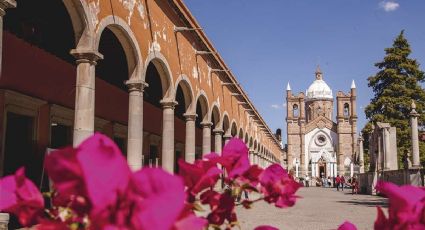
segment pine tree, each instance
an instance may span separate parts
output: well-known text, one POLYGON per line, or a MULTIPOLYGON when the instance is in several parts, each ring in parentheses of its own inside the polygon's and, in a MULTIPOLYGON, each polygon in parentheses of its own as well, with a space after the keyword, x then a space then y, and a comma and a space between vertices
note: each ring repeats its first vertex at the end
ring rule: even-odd
MULTIPOLYGON (((419 85, 425 81, 425 73, 419 69, 419 63, 414 59, 409 58, 411 51, 410 46, 404 35, 404 30, 394 40, 392 48, 385 48, 386 55, 383 61, 376 63, 375 66, 379 68, 379 72, 375 75, 368 78, 368 86, 373 88, 374 98, 372 98, 370 103, 365 109, 366 116, 369 122, 365 127, 363 134, 370 127, 370 123, 381 122, 387 122, 397 128, 397 141, 399 160, 400 163, 404 150, 410 150, 411 144, 409 121, 409 116, 412 99, 416 101, 417 110, 420 115, 418 120, 420 128, 424 128, 425 123, 425 90, 419 85)), ((422 151, 420 155, 425 155, 422 151)))

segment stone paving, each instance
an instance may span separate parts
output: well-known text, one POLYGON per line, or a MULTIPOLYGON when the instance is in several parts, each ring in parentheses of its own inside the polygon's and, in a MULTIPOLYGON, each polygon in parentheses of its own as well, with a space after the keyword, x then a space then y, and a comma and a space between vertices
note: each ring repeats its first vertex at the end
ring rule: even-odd
POLYGON ((249 210, 238 207, 237 213, 239 221, 243 230, 247 230, 254 229, 255 226, 264 225, 270 225, 278 228, 282 230, 297 229, 312 229, 316 230, 327 229, 335 229, 346 220, 348 220, 356 225, 359 230, 368 229, 373 229, 373 224, 376 217, 376 205, 387 207, 387 200, 381 197, 366 195, 352 195, 348 189, 343 192, 339 191, 333 188, 325 188, 312 187, 308 188, 301 188, 297 194, 303 198, 297 200, 296 206, 285 209, 279 209, 264 202, 258 203, 254 205, 253 209, 249 210))

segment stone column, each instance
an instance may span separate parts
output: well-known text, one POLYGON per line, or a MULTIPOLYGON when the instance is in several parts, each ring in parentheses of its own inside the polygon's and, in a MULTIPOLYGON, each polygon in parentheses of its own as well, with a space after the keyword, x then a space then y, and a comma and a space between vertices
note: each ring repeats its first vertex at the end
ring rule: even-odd
POLYGON ((83 141, 94 133, 95 109, 95 66, 98 60, 103 59, 103 55, 102 55, 96 51, 78 50, 74 49, 70 52, 76 59, 77 66, 76 87, 75 109, 73 141, 73 146, 78 146, 83 141))
POLYGON ((193 114, 185 113, 184 116, 186 119, 185 143, 185 161, 190 163, 194 163, 195 159, 195 152, 196 154, 195 147, 195 142, 196 134, 195 129, 196 131, 195 123, 197 115, 193 114))
POLYGON ((135 171, 142 168, 143 146, 143 93, 146 83, 141 80, 130 80, 126 82, 129 89, 129 108, 128 129, 128 133, 127 142, 128 140, 127 149, 127 160, 129 165, 131 169, 135 171))
POLYGON ((413 100, 412 103, 412 109, 410 113, 411 132, 412 152, 413 162, 412 167, 415 168, 419 168, 420 166, 419 144, 418 133, 418 122, 419 112, 418 114, 416 110, 416 105, 413 100))
POLYGON ((222 129, 214 129, 213 132, 214 136, 215 144, 214 152, 221 155, 222 149, 222 138, 223 140, 222 136, 224 132, 222 129))
POLYGON ((224 137, 225 145, 229 142, 232 137, 230 134, 226 134, 222 137, 224 137))
POLYGON ((315 164, 313 161, 311 164, 311 176, 314 177, 316 176, 316 169, 315 164))
POLYGON ((14 8, 18 5, 17 4, 15 0, 0 0, 0 76, 2 72, 2 49, 3 43, 2 45, 3 35, 3 17, 4 17, 6 13, 6 9, 10 8, 14 8))
POLYGON ((212 123, 210 122, 202 122, 201 124, 203 136, 202 141, 202 154, 203 156, 211 152, 211 129, 212 123))
POLYGON ((8 213, 0 213, 0 230, 6 230, 8 229, 9 219, 10 217, 8 213))
POLYGON ((359 147, 359 171, 360 173, 364 173, 365 172, 364 167, 364 156, 363 143, 363 139, 361 135, 360 134, 358 139, 359 147))
POLYGON ((388 170, 390 167, 389 168, 390 160, 389 162, 390 158, 389 156, 390 150, 390 141, 389 132, 389 128, 385 128, 383 129, 384 135, 384 152, 383 156, 384 164, 384 170, 388 170))
POLYGON ((172 101, 166 101, 162 100, 161 103, 163 110, 163 122, 162 127, 163 125, 162 134, 162 168, 168 172, 173 173, 174 167, 174 154, 175 156, 174 149, 174 109, 178 102, 172 101))
POLYGON ((254 163, 254 150, 249 150, 249 160, 251 165, 255 164, 254 163))

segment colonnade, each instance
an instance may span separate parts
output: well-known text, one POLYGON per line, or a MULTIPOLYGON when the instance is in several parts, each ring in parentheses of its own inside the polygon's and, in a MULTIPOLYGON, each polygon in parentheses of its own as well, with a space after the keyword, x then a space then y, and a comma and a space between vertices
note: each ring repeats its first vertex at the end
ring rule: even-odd
MULTIPOLYGON (((73 145, 77 146, 83 141, 94 133, 95 129, 95 118, 96 66, 104 57, 98 50, 94 49, 95 45, 79 46, 69 52, 75 58, 76 66, 75 99, 73 130, 73 145)), ((137 63, 135 74, 125 82, 128 88, 128 122, 127 145, 127 157, 129 165, 133 171, 142 168, 143 156, 143 132, 144 128, 143 119, 144 91, 149 85, 145 82, 140 63, 144 62, 140 60, 135 60, 137 63)), ((175 108, 177 104, 174 94, 165 94, 160 102, 162 113, 161 140, 162 160, 161 164, 164 169, 173 173, 175 160, 175 108)), ((202 153, 203 155, 213 151, 221 153, 223 145, 232 137, 229 126, 225 131, 223 125, 221 116, 219 124, 213 124, 209 119, 205 119, 200 123, 202 131, 202 153), (214 141, 214 147, 211 142, 212 137, 214 141)), ((185 122, 185 140, 184 157, 187 162, 195 162, 196 128, 196 109, 191 108, 192 113, 188 111, 184 114, 185 122)), ((250 161, 263 167, 266 167, 277 160, 272 158, 270 152, 259 151, 258 147, 250 152, 250 161)), ((0 30, 3 34, 3 18, 7 8, 16 7, 16 2, 13 0, 0 0, 0 30)), ((87 39, 99 38, 94 30, 89 29, 83 33, 88 33, 87 39)), ((0 40, 0 52, 1 52, 2 42, 0 40)), ((158 54, 153 55, 157 58, 161 55, 158 54)), ((0 39, 3 37, 0 33, 0 39)), ((93 43, 93 41, 87 43, 93 43)))

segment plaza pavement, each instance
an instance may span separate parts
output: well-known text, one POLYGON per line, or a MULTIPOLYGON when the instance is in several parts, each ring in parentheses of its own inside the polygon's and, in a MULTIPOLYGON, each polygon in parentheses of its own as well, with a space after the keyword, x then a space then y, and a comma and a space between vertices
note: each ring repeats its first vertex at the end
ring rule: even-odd
POLYGON ((239 221, 243 230, 250 230, 259 225, 270 225, 283 230, 313 229, 311 230, 335 229, 346 220, 348 220, 356 225, 359 230, 368 229, 373 229, 373 224, 377 214, 376 205, 387 207, 387 202, 386 198, 376 196, 364 195, 352 195, 350 190, 341 191, 337 192, 335 188, 326 188, 310 187, 308 188, 302 188, 296 193, 303 198, 298 199, 294 207, 283 209, 279 209, 264 202, 256 203, 252 209, 248 210, 238 207, 237 213, 239 221))

